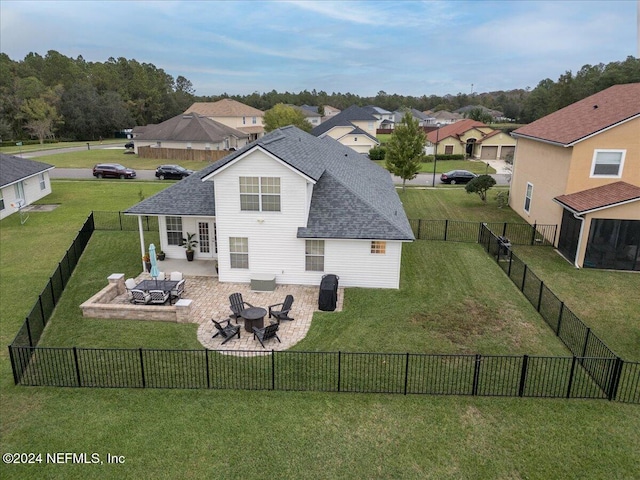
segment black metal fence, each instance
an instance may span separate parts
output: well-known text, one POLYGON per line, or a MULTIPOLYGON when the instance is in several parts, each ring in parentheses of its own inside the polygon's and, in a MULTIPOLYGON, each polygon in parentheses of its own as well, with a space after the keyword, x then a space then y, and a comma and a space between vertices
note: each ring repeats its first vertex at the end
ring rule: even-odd
POLYGON ((495 258, 498 264, 536 309, 549 326, 574 355, 581 358, 581 365, 601 388, 609 393, 610 398, 615 398, 622 379, 623 393, 618 400, 640 403, 640 365, 622 361, 587 325, 578 318, 509 247, 505 245, 503 239, 491 231, 488 224, 482 225, 479 242, 489 254, 495 258), (616 361, 607 365, 600 362, 592 363, 589 358, 605 358, 616 361), (628 366, 623 376, 622 363, 628 366))
POLYGON ((478 243, 481 235, 483 226, 487 226, 492 232, 498 232, 503 237, 507 237, 512 245, 531 245, 554 246, 556 237, 557 225, 545 225, 522 223, 496 222, 484 223, 464 221, 442 220, 410 219, 409 223, 417 240, 437 240, 474 243, 478 243))
POLYGON ((477 355, 439 355, 399 353, 310 352, 272 351, 267 356, 264 351, 159 350, 142 349, 109 349, 13 347, 11 359, 23 369, 20 385, 127 388, 186 388, 268 390, 447 395, 611 399, 612 389, 603 390, 583 367, 588 362, 602 370, 613 371, 618 363, 616 359, 598 358, 477 355))
MULTIPOLYGON (((191 388, 292 390, 342 392, 578 398, 597 398, 640 404, 640 363, 624 362, 581 322, 490 229, 488 225, 501 226, 500 232, 519 243, 518 239, 528 237, 528 244, 543 244, 546 238, 537 227, 527 225, 520 237, 514 224, 482 224, 473 234, 516 284, 573 353, 574 357, 558 357, 479 355, 442 355, 395 353, 303 352, 221 352, 202 350, 101 349, 37 347, 38 341, 76 265, 94 230, 138 230, 136 218, 116 212, 92 212, 54 273, 9 348, 15 385, 130 388, 191 388)), ((444 222, 444 240, 466 241, 477 226, 474 222, 444 222)), ((143 221, 143 229, 157 229, 157 219, 150 217, 143 221)), ((427 232, 431 221, 418 221, 418 232, 427 232)))

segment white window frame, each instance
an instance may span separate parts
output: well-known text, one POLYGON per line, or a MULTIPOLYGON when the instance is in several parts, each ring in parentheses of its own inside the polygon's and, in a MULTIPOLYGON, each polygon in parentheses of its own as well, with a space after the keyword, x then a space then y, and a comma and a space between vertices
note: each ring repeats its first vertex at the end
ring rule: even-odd
POLYGON ((281 212, 281 181, 280 177, 245 177, 239 177, 240 205, 240 211, 281 212), (251 206, 257 208, 245 208, 248 206, 243 204, 242 198, 248 199, 250 197, 257 197, 257 203, 254 198, 251 206), (277 202, 273 200, 277 198, 277 202))
POLYGON ((246 237, 229 237, 230 268, 235 269, 249 269, 248 237, 246 237))
POLYGON ((594 152, 590 173, 590 178, 621 178, 622 176, 626 154, 626 149, 595 149, 594 152), (620 153, 620 161, 617 174, 599 174, 595 173, 598 157, 602 153, 620 153))
POLYGON ((5 204, 3 196, 3 193, 1 189, 0 190, 0 210, 4 210, 5 208, 5 204))
POLYGON ((42 191, 46 189, 46 184, 45 177, 44 173, 40 173, 39 176, 39 180, 40 190, 42 191))
POLYGON ((167 240, 167 245, 178 245, 178 246, 182 244, 183 232, 182 218, 174 216, 167 216, 165 219, 166 224, 167 240), (176 234, 171 236, 170 233, 176 234))
POLYGON ((525 197, 524 202, 523 209, 528 215, 530 212, 533 194, 533 189, 534 187, 532 183, 528 182, 527 183, 525 193, 525 197))
POLYGON ((325 240, 305 240, 305 271, 324 271, 325 257, 325 240))

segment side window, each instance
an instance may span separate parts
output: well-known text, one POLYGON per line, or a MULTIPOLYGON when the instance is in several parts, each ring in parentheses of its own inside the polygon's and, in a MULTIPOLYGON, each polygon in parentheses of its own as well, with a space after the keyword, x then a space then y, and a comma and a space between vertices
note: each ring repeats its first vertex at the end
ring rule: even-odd
POLYGON ((529 214, 531 203, 533 190, 533 186, 531 183, 527 183, 525 198, 524 205, 524 211, 529 214))
POLYGON ((305 271, 324 271, 324 240, 306 240, 305 249, 305 271))
POLYGON ((230 267, 238 269, 249 269, 248 254, 248 238, 244 237, 229 237, 230 267))
POLYGON ((182 227, 182 221, 181 217, 167 217, 166 222, 168 245, 181 245, 183 236, 182 227))
POLYGON ((590 177, 602 177, 617 178, 621 177, 625 158, 626 150, 595 150, 592 162, 590 177))

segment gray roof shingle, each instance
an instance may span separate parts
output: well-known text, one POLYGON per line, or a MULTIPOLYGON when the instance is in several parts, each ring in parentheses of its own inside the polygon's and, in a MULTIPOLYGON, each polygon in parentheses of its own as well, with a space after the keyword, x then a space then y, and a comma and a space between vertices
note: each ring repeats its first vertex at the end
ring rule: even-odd
POLYGON ((376 117, 363 108, 355 105, 353 105, 325 121, 316 127, 312 129, 311 134, 318 137, 322 135, 331 129, 337 126, 353 126, 353 121, 369 121, 374 122, 378 120, 376 117))
POLYGON ((198 114, 193 113, 191 114, 181 114, 171 118, 157 125, 148 125, 144 131, 135 140, 171 141, 192 142, 209 142, 218 143, 231 136, 238 138, 247 138, 248 134, 198 114))
POLYGON ((54 166, 49 164, 6 154, 0 154, 0 187, 6 186, 32 176, 55 168, 54 166))
POLYGON ((215 207, 213 197, 213 182, 201 180, 258 145, 265 150, 316 182, 313 193, 307 226, 299 229, 298 236, 305 238, 357 238, 399 240, 413 240, 414 236, 388 172, 362 155, 330 138, 317 138, 290 125, 274 131, 129 209, 125 213, 149 215, 196 215, 215 216, 215 207))

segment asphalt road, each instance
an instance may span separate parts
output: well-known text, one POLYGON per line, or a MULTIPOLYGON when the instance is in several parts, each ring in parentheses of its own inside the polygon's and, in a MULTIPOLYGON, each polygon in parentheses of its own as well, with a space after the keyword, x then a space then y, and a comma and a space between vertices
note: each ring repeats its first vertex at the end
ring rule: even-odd
MULTIPOLYGON (((50 178, 94 179, 91 169, 80 169, 56 168, 50 172, 50 178)), ((68 147, 70 148, 39 151, 26 153, 22 155, 25 158, 32 158, 43 157, 49 155, 86 150, 86 147, 68 147)), ((420 173, 415 179, 406 181, 406 185, 414 186, 431 187, 433 184, 433 174, 427 173, 420 173)), ((156 180, 155 171, 151 170, 144 170, 136 169, 137 179, 146 180, 156 180)), ((497 184, 502 186, 509 185, 511 174, 493 174, 492 177, 496 180, 497 184)), ((90 149, 123 148, 113 144, 99 145, 92 145, 90 149)), ((397 185, 402 185, 402 179, 392 175, 393 183, 397 185)), ((439 174, 436 174, 435 185, 442 185, 439 179, 439 174)))

